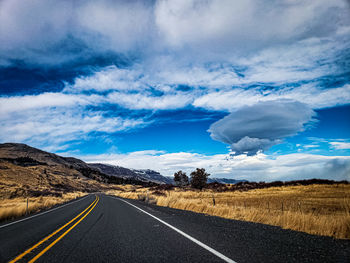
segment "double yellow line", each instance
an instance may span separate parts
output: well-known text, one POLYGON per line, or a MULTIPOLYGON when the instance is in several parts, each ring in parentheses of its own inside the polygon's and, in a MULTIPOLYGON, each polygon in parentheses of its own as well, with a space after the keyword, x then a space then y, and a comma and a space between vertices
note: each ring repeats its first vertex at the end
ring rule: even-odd
POLYGON ((72 223, 81 216, 83 216, 63 233, 47 246, 33 258, 28 262, 30 263, 34 262, 39 258, 52 247, 60 240, 66 235, 82 221, 95 207, 99 201, 99 198, 96 194, 96 197, 94 201, 83 211, 78 215, 67 223, 56 230, 28 249, 9 262, 10 263, 16 262, 21 259, 29 253, 40 246, 42 244, 70 225, 72 223))

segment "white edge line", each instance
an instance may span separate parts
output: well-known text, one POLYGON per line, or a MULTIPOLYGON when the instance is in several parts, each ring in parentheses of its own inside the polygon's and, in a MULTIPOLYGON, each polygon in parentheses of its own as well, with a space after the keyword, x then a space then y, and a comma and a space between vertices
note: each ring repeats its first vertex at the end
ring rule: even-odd
POLYGON ((66 206, 82 200, 83 200, 89 196, 91 195, 89 193, 88 195, 80 199, 65 204, 49 210, 45 211, 41 213, 30 216, 13 222, 3 225, 0 226, 0 229, 17 223, 42 215, 53 211, 66 206))
POLYGON ((109 196, 110 197, 114 199, 120 200, 134 207, 144 213, 152 217, 160 222, 165 225, 182 235, 193 242, 210 252, 220 258, 226 262, 233 263, 238 263, 229 258, 212 248, 208 246, 200 241, 194 238, 182 231, 164 221, 151 214, 132 204, 127 201, 122 199, 109 196))

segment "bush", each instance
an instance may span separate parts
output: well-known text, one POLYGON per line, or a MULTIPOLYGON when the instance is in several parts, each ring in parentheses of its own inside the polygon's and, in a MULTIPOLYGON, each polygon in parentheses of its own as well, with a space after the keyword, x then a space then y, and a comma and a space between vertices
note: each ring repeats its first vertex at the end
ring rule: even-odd
POLYGON ((151 204, 156 204, 157 201, 156 200, 154 197, 150 196, 147 194, 139 194, 138 196, 138 200, 151 204))

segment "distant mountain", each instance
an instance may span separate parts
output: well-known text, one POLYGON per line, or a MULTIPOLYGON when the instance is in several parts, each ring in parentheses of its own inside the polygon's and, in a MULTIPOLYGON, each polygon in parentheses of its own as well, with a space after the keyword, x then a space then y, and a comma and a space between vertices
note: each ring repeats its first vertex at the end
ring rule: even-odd
POLYGON ((208 178, 208 183, 216 182, 224 184, 235 184, 241 182, 249 182, 246 180, 237 180, 233 179, 221 178, 208 178))
POLYGON ((151 182, 161 184, 168 183, 172 183, 172 180, 164 176, 163 176, 158 172, 152 170, 146 169, 148 170, 142 170, 130 169, 118 166, 111 165, 109 164, 93 163, 89 163, 88 165, 93 168, 97 169, 101 172, 107 175, 120 178, 138 180, 144 182, 151 182))
POLYGON ((141 177, 147 180, 149 180, 158 183, 172 184, 173 180, 172 180, 169 178, 160 174, 160 173, 153 170, 148 169, 142 170, 138 170, 132 169, 132 171, 133 171, 141 177))

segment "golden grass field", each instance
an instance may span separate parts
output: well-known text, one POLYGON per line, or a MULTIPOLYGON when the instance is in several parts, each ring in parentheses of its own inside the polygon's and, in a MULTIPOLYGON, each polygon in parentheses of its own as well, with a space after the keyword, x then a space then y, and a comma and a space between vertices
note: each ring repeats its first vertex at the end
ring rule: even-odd
POLYGON ((88 193, 76 192, 71 193, 66 193, 59 197, 52 196, 30 197, 28 199, 28 211, 27 208, 27 198, 21 197, 14 198, 10 199, 5 199, 1 200, 0 205, 0 220, 8 220, 16 218, 24 215, 27 213, 29 214, 37 212, 43 209, 47 209, 57 204, 60 204, 85 195, 88 193))
POLYGON ((107 191, 107 193, 126 198, 137 199, 144 200, 162 206, 186 210, 232 219, 248 221, 272 225, 303 232, 318 235, 330 236, 335 238, 346 239, 350 239, 350 185, 343 184, 327 185, 319 185, 299 186, 292 186, 274 187, 263 189, 258 189, 242 192, 238 191, 216 192, 209 190, 198 191, 189 189, 181 189, 177 188, 173 190, 163 191, 147 188, 128 185, 122 187, 118 190, 107 191), (213 202, 215 199, 215 207, 213 202))

